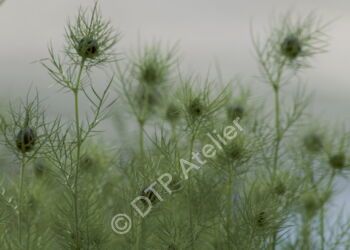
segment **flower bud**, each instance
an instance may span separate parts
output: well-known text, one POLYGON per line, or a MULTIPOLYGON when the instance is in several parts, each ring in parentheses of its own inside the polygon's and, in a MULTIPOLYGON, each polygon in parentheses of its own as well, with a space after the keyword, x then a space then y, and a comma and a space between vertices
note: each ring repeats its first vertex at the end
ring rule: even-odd
POLYGON ((229 120, 235 120, 237 118, 242 118, 242 115, 243 117, 245 110, 244 112, 244 108, 240 105, 232 105, 228 107, 227 108, 227 116, 229 120))
POLYGON ((305 136, 303 141, 305 146, 307 150, 313 153, 316 153, 322 150, 323 146, 323 144, 321 136, 317 134, 313 133, 305 136))
POLYGON ((83 58, 87 58, 91 59, 95 58, 98 54, 99 50, 98 42, 94 39, 87 37, 85 37, 81 39, 78 45, 77 53, 83 58))
POLYGON ((16 140, 16 145, 18 149, 19 150, 23 153, 30 152, 28 151, 32 150, 36 142, 36 135, 32 128, 26 127, 28 128, 21 129, 17 135, 16 140))
POLYGON ((329 164, 330 164, 332 168, 337 169, 343 169, 345 167, 346 163, 346 158, 344 153, 336 153, 338 154, 331 155, 329 159, 329 164))
POLYGON ((288 35, 284 40, 281 45, 281 51, 283 55, 284 56, 289 59, 292 60, 296 59, 301 53, 302 49, 301 42, 298 37, 297 37, 294 35, 288 35))
POLYGON ((188 106, 187 109, 188 114, 189 114, 192 119, 195 119, 203 115, 204 111, 204 106, 199 98, 192 99, 188 106))

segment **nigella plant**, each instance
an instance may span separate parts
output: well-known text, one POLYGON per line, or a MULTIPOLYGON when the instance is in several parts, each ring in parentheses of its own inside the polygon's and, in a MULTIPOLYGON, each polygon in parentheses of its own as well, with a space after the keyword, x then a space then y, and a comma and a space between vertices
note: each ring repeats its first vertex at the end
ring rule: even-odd
POLYGON ((139 126, 139 145, 141 158, 143 158, 145 152, 144 141, 144 132, 147 121, 156 114, 159 113, 167 98, 169 91, 172 87, 171 84, 175 82, 175 78, 173 75, 173 69, 177 59, 177 45, 164 49, 160 43, 154 43, 141 49, 139 49, 137 53, 131 57, 130 61, 125 63, 126 64, 117 63, 116 68, 119 84, 118 82, 118 87, 121 91, 122 95, 128 108, 136 119, 139 126))
POLYGON ((56 153, 52 159, 62 175, 63 184, 66 185, 71 195, 68 204, 71 208, 69 209, 73 219, 68 221, 69 226, 66 237, 71 234, 70 241, 64 243, 64 244, 75 249, 84 249, 88 248, 85 238, 90 237, 89 232, 84 231, 81 223, 81 219, 85 213, 81 210, 84 189, 79 184, 80 170, 86 163, 82 155, 82 146, 95 130, 96 126, 106 117, 109 108, 116 100, 109 98, 113 77, 106 84, 103 91, 100 94, 96 85, 92 83, 91 72, 96 67, 102 67, 106 64, 116 60, 116 56, 112 48, 118 40, 118 35, 111 26, 110 23, 103 18, 96 3, 92 9, 81 9, 75 20, 68 23, 66 30, 66 42, 63 57, 55 53, 52 47, 49 48, 50 57, 43 61, 43 65, 48 71, 53 80, 62 88, 71 93, 74 101, 74 137, 69 139, 68 134, 72 134, 72 127, 70 126, 66 129, 60 128, 61 134, 51 138, 50 145, 61 154, 56 153), (92 108, 91 116, 83 123, 80 116, 80 96, 86 99, 92 108), (66 139, 73 142, 74 143, 67 143, 66 139))
POLYGON ((31 91, 29 91, 25 99, 18 104, 11 103, 8 113, 2 120, 1 129, 2 143, 8 151, 8 152, 12 154, 19 165, 19 179, 17 204, 14 208, 17 216, 17 227, 18 236, 17 243, 21 248, 29 245, 30 237, 28 229, 28 223, 31 223, 31 218, 28 218, 26 202, 28 202, 28 191, 26 185, 28 184, 26 181, 25 174, 29 165, 38 157, 47 155, 48 151, 46 147, 46 139, 52 131, 49 130, 49 125, 45 120, 45 115, 43 110, 41 110, 41 103, 37 91, 33 96, 31 91))

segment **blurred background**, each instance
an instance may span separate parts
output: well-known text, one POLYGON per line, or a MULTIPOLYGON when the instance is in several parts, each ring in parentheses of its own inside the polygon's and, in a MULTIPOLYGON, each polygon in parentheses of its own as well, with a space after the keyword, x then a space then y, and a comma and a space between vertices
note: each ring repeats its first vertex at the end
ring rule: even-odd
MULTIPOLYGON (((167 44, 179 42, 180 53, 185 70, 204 74, 217 63, 220 65, 223 76, 227 79, 237 76, 255 89, 254 94, 258 96, 269 96, 268 88, 256 78, 259 72, 255 61, 250 32, 252 26, 255 33, 263 34, 269 28, 272 21, 281 14, 291 10, 297 15, 307 14, 311 11, 315 11, 327 21, 333 21, 326 32, 330 35, 328 53, 317 56, 312 62, 313 67, 302 74, 308 89, 316 95, 311 110, 326 121, 350 124, 350 76, 349 71, 350 45, 350 2, 346 0, 262 0, 233 1, 229 0, 119 0, 100 0, 101 11, 122 34, 122 38, 116 49, 122 55, 135 49, 140 45, 155 40, 160 40, 167 44)), ((1 105, 7 102, 9 97, 13 98, 22 97, 31 85, 39 88, 42 96, 48 98, 47 107, 48 111, 62 114, 67 117, 71 116, 69 106, 73 97, 62 93, 57 95, 57 89, 42 66, 35 61, 47 57, 47 48, 50 43, 59 51, 64 41, 64 27, 69 17, 73 19, 79 6, 93 6, 94 0, 7 0, 0 7, 0 29, 1 33, 0 46, 0 89, 1 105)), ((350 187, 341 186, 342 194, 334 208, 339 207, 349 199, 350 187)))

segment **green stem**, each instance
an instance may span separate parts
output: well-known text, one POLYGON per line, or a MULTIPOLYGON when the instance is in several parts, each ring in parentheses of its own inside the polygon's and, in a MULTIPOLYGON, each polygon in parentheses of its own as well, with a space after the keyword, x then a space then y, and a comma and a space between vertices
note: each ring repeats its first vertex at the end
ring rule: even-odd
POLYGON ((19 190, 19 194, 18 217, 18 231, 19 243, 22 248, 22 224, 23 206, 23 195, 24 177, 25 158, 24 154, 22 157, 20 169, 20 175, 19 190))
POLYGON ((74 98, 75 121, 76 129, 76 139, 77 141, 76 158, 77 163, 76 164, 74 180, 74 210, 75 228, 75 232, 76 250, 80 249, 80 240, 79 223, 79 219, 78 196, 78 180, 80 163, 81 145, 81 136, 79 110, 79 90, 81 82, 81 78, 84 67, 85 61, 83 58, 80 65, 80 69, 78 75, 76 84, 73 90, 74 98))
POLYGON ((281 133, 280 114, 280 107, 279 92, 279 88, 277 85, 275 88, 274 86, 274 91, 275 109, 275 123, 276 135, 275 148, 273 162, 273 166, 274 174, 277 170, 279 154, 279 150, 281 139, 281 133))
MULTIPOLYGON (((194 250, 194 241, 195 243, 194 234, 193 232, 194 230, 193 216, 192 205, 191 192, 193 192, 193 185, 190 177, 188 180, 188 188, 189 206, 189 220, 191 239, 191 249, 194 250)), ((192 162, 192 155, 194 146, 195 136, 196 138, 196 134, 195 131, 192 135, 190 143, 190 150, 189 161, 192 162)))
POLYGON ((140 129, 139 134, 139 146, 140 150, 141 160, 144 161, 145 154, 144 143, 144 121, 139 121, 139 128, 140 126, 139 131, 140 129))

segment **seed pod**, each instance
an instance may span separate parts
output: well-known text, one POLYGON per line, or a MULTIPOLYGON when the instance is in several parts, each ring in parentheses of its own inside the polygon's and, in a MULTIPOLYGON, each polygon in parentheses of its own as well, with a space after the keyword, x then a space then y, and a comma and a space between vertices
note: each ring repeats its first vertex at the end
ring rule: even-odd
POLYGON ((166 120, 167 120, 172 123, 176 122, 180 117, 181 113, 181 111, 178 106, 177 106, 174 104, 169 104, 166 111, 166 120))
POLYGON ((16 145, 18 149, 19 150, 23 153, 30 152, 28 151, 32 150, 35 145, 37 138, 35 133, 32 128, 26 127, 28 128, 21 129, 17 135, 16 140, 16 145))
POLYGON ((170 244, 168 247, 168 250, 176 250, 177 249, 175 245, 174 244, 170 244))
POLYGON ((88 58, 91 59, 95 58, 98 54, 99 50, 99 48, 97 40, 94 39, 89 37, 85 37, 81 39, 78 45, 78 47, 77 51, 80 56, 84 58, 88 58))
POLYGON ((228 119, 231 120, 235 120, 237 118, 242 118, 244 114, 244 108, 240 105, 232 105, 226 108, 228 109, 226 110, 228 119))
POLYGON ((286 188, 285 184, 280 181, 274 186, 274 191, 277 195, 281 196, 285 194, 286 192, 286 188))
POLYGON ((343 169, 345 167, 346 163, 346 158, 344 153, 338 153, 331 156, 330 156, 329 160, 329 164, 330 164, 332 168, 337 169, 343 169))
POLYGON ((317 134, 313 133, 304 137, 304 141, 303 139, 304 145, 309 152, 316 153, 322 150, 323 146, 323 144, 321 136, 317 134))
POLYGON ((191 100, 187 108, 187 111, 192 119, 195 119, 203 115, 204 111, 204 106, 199 98, 194 98, 196 99, 191 100))
POLYGON ((243 155, 243 149, 242 145, 241 145, 237 143, 233 143, 227 147, 226 152, 227 157, 231 160, 240 160, 243 155))
POLYGON ((267 221, 267 215, 265 211, 262 211, 258 213, 256 217, 256 222, 257 226, 262 227, 264 227, 266 225, 267 221))
POLYGON ((283 41, 281 45, 281 51, 284 56, 291 60, 293 60, 297 58, 301 53, 302 49, 301 40, 300 42, 299 38, 294 35, 288 35, 283 41))
POLYGON ((301 198, 302 204, 306 212, 310 215, 314 215, 314 214, 319 208, 321 204, 320 200, 319 199, 316 195, 316 194, 309 192, 311 193, 307 193, 303 194, 301 198))
POLYGON ((149 85, 155 85, 156 83, 161 81, 161 77, 159 73, 158 72, 157 65, 152 64, 148 64, 143 68, 141 69, 140 76, 140 81, 145 83, 149 85))

